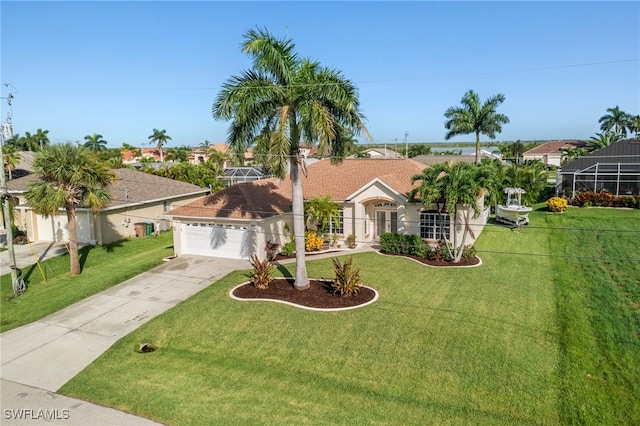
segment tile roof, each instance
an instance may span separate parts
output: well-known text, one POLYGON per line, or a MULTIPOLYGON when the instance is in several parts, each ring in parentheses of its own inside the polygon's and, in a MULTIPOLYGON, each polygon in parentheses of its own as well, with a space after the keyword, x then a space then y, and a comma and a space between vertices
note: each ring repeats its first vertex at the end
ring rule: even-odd
POLYGON ((550 141, 537 146, 525 152, 523 155, 531 155, 554 154, 561 154, 562 149, 565 149, 569 147, 583 147, 587 144, 585 142, 578 140, 561 140, 559 141, 550 141))
MULTIPOLYGON (((370 182, 377 178, 398 192, 406 196, 412 188, 411 177, 422 172, 426 166, 410 159, 346 159, 339 164, 333 165, 328 159, 324 159, 307 166, 307 176, 303 178, 303 195, 306 200, 328 194, 334 201, 342 201, 370 182)), ((237 184, 166 213, 175 216, 200 217, 219 217, 259 219, 291 211, 291 182, 288 176, 282 180, 275 178, 237 184)))
MULTIPOLYGON (((156 200, 169 199, 192 194, 195 195, 200 194, 204 196, 208 192, 208 188, 202 188, 196 185, 154 175, 131 169, 122 168, 112 170, 116 175, 116 180, 114 181, 110 190, 112 194, 112 200, 106 208, 115 208, 133 204, 138 204, 156 200)), ((26 192, 29 187, 29 183, 37 180, 39 176, 32 174, 21 178, 12 180, 7 182, 8 192, 26 192)))

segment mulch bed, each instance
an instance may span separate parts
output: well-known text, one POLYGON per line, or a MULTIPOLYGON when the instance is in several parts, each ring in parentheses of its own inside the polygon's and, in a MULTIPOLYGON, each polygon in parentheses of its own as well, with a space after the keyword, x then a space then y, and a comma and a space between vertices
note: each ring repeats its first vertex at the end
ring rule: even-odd
POLYGON ((256 288, 250 283, 245 284, 237 288, 233 292, 233 296, 244 299, 273 299, 285 301, 308 307, 329 309, 334 308, 342 308, 359 306, 368 302, 374 299, 375 293, 372 289, 365 287, 361 287, 357 295, 351 296, 341 296, 338 294, 334 294, 329 282, 324 280, 311 279, 309 288, 305 290, 298 290, 293 287, 294 280, 289 278, 275 278, 271 283, 267 289, 261 290, 256 288))
POLYGON ((389 253, 384 251, 380 251, 380 253, 385 255, 392 256, 397 256, 410 258, 424 264, 432 266, 444 266, 451 267, 472 266, 480 264, 481 260, 476 256, 470 259, 466 259, 462 258, 459 263, 453 263, 449 261, 441 260, 439 261, 435 260, 431 260, 421 257, 413 255, 408 255, 393 253, 389 253))

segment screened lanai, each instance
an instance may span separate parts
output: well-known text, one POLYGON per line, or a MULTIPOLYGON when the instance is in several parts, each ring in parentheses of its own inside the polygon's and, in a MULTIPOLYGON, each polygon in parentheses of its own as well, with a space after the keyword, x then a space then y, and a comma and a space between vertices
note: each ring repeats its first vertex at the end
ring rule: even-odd
POLYGON ((640 194, 640 140, 623 140, 591 153, 587 156, 579 158, 563 166, 558 172, 558 194, 573 198, 579 192, 607 192, 617 196, 636 195, 640 194))
POLYGON ((562 192, 566 195, 573 197, 576 193, 583 192, 608 192, 616 196, 629 195, 638 195, 640 192, 640 163, 597 163, 583 169, 577 170, 570 173, 562 173, 562 192))

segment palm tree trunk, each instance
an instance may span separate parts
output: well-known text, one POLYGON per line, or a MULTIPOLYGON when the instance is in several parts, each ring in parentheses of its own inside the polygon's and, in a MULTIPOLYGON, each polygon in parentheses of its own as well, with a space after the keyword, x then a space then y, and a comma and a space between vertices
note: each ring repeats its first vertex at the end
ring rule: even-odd
POLYGON ((77 238, 76 221, 75 207, 72 203, 67 203, 66 208, 66 212, 68 224, 69 251, 70 255, 70 275, 79 275, 81 272, 79 261, 78 248, 77 238))
POLYGON ((310 284, 306 269, 305 256, 304 216, 302 182, 300 174, 300 165, 298 162, 299 157, 293 154, 290 161, 290 168, 292 191, 293 230, 294 234, 296 253, 296 271, 294 287, 299 290, 304 290, 309 288, 310 284))
POLYGON ((455 256, 454 263, 459 263, 461 259, 463 253, 466 240, 467 232, 467 228, 468 218, 470 213, 468 209, 467 212, 463 212, 462 211, 464 221, 463 226, 463 234, 461 244, 459 248, 455 250, 456 255, 455 256))
POLYGON ((475 153, 475 160, 476 164, 480 164, 481 163, 480 148, 480 133, 476 131, 475 153))

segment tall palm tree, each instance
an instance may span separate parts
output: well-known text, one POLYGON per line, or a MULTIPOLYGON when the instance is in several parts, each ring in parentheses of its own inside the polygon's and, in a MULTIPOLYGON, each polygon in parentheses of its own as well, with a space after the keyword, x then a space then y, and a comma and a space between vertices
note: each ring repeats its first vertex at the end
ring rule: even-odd
POLYGON ((476 137, 475 147, 476 163, 480 163, 481 158, 480 153, 480 134, 487 135, 490 139, 495 139, 495 134, 502 132, 502 124, 510 123, 507 116, 496 112, 497 107, 504 102, 505 98, 504 94, 498 94, 488 99, 481 104, 479 97, 473 90, 469 90, 461 99, 461 106, 453 106, 447 109, 444 115, 447 119, 445 126, 448 131, 444 138, 448 140, 457 135, 474 133, 476 137))
POLYGON ((609 132, 613 131, 613 133, 620 135, 623 137, 627 137, 627 128, 629 125, 629 120, 631 117, 625 112, 620 110, 619 106, 616 105, 614 108, 608 108, 606 114, 599 118, 599 122, 601 125, 600 130, 604 132, 609 132))
POLYGON ((479 165, 460 162, 452 165, 442 163, 437 167, 426 168, 422 175, 413 176, 413 182, 420 180, 420 185, 410 193, 412 199, 418 193, 421 201, 426 205, 433 203, 442 204, 453 219, 454 223, 453 241, 451 246, 447 240, 443 231, 441 235, 447 243, 446 245, 451 252, 454 264, 460 262, 468 235, 473 233, 469 225, 469 219, 478 217, 481 213, 478 201, 485 191, 477 177, 481 169, 479 165), (458 243, 458 233, 455 228, 462 227, 462 240, 458 243), (458 224, 458 213, 460 213, 462 223, 458 224))
POLYGON ((603 148, 613 144, 617 142, 624 137, 619 133, 605 132, 603 133, 596 133, 596 136, 593 136, 587 141, 586 146, 587 151, 592 152, 603 148))
POLYGON ((60 209, 65 209, 68 223, 70 262, 70 275, 77 275, 81 273, 78 254, 78 248, 76 226, 76 207, 88 207, 95 211, 104 207, 112 199, 108 188, 115 178, 114 174, 86 148, 82 146, 75 146, 69 143, 63 145, 54 145, 45 148, 36 155, 33 168, 39 179, 31 183, 26 196, 27 202, 36 213, 48 216, 57 214, 60 209))
POLYGON ((299 289, 309 288, 304 252, 304 219, 303 196, 301 175, 304 165, 299 151, 301 138, 309 143, 319 143, 319 152, 330 154, 332 161, 339 161, 344 155, 343 133, 346 128, 357 134, 367 131, 363 124, 364 118, 360 110, 357 88, 337 70, 323 67, 318 63, 297 55, 293 41, 275 38, 266 30, 257 29, 246 32, 241 50, 253 59, 253 68, 242 72, 239 76, 234 76, 225 82, 212 108, 213 117, 220 120, 232 120, 228 134, 227 142, 235 158, 241 158, 249 147, 255 144, 259 151, 267 153, 266 162, 270 173, 278 177, 284 177, 289 166, 292 188, 292 202, 294 235, 296 250, 296 266, 295 287, 299 289))
POLYGON ((640 134, 640 115, 630 116, 628 123, 629 131, 634 134, 634 135, 637 140, 640 134))
POLYGON ((93 135, 86 135, 84 138, 85 141, 84 146, 90 150, 95 151, 103 151, 107 149, 106 145, 107 141, 103 139, 103 135, 94 133, 93 135))
POLYGON ((38 128, 35 135, 33 135, 34 140, 39 149, 41 149, 41 150, 50 145, 50 141, 48 137, 49 130, 43 130, 40 128, 38 128))
POLYGON ((164 160, 162 148, 168 140, 172 140, 172 138, 166 134, 166 129, 160 130, 153 128, 153 134, 148 137, 151 145, 156 145, 159 151, 160 155, 160 161, 163 162, 164 160))

